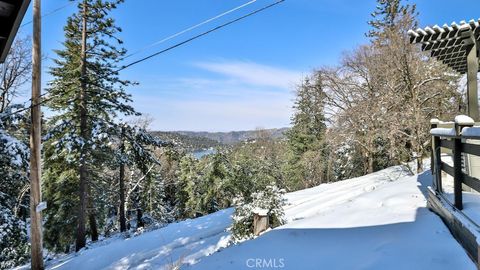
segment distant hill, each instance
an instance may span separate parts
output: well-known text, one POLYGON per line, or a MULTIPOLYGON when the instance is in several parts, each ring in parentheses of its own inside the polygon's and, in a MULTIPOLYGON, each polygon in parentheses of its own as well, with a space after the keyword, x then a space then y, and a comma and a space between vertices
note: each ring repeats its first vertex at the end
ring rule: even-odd
MULTIPOLYGON (((182 131, 176 131, 175 133, 192 137, 198 137, 207 138, 213 140, 222 144, 229 145, 233 144, 247 140, 256 138, 259 131, 257 130, 252 130, 248 131, 242 131, 220 132, 204 132, 182 131)), ((264 129, 270 137, 274 139, 283 138, 285 137, 284 133, 290 128, 281 128, 277 129, 264 129)))
POLYGON ((151 134, 159 138, 164 141, 172 142, 179 145, 187 151, 192 152, 217 147, 222 145, 219 142, 205 137, 192 136, 181 134, 176 132, 152 131, 151 134))
MULTIPOLYGON (((223 145, 230 145, 247 140, 257 138, 259 131, 257 130, 251 130, 249 131, 214 132, 205 132, 183 131, 152 131, 151 134, 158 137, 163 140, 174 142, 191 151, 206 149, 223 145)), ((277 129, 263 129, 270 138, 274 139, 285 138, 284 132, 288 130, 288 128, 281 128, 277 129)))

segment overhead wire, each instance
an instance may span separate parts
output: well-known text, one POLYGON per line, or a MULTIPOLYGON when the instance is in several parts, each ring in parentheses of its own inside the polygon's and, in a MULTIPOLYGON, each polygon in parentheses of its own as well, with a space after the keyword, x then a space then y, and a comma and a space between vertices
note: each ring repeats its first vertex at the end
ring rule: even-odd
MULTIPOLYGON (((70 6, 76 2, 70 1, 68 1, 70 2, 64 5, 54 9, 48 12, 47 12, 40 17, 43 18, 44 18, 54 14, 70 6)), ((30 24, 34 21, 32 20, 26 22, 21 25, 20 24, 20 29, 21 28, 30 24)))
MULTIPOLYGON (((275 2, 260 8, 239 17, 226 22, 220 25, 203 32, 185 40, 154 53, 125 65, 124 65, 110 73, 97 78, 89 83, 95 82, 106 78, 119 72, 138 64, 148 60, 162 54, 193 41, 214 32, 240 21, 259 13, 280 4, 281 3, 287 0, 278 0, 275 2)), ((31 104, 31 106, 23 108, 11 113, 2 115, 0 119, 3 119, 12 115, 22 112, 37 106, 41 105, 49 101, 54 97, 50 97, 41 101, 37 104, 31 104)), ((49 93, 44 93, 40 96, 43 97, 49 93)), ((23 104, 25 104, 30 101, 28 101, 23 104)))
POLYGON ((247 14, 222 24, 206 31, 194 36, 183 41, 154 53, 135 61, 121 67, 121 68, 115 71, 118 72, 137 64, 138 64, 152 58, 169 51, 190 42, 207 35, 237 22, 273 7, 287 0, 278 0, 278 1, 251 12, 247 14))
POLYGON ((221 18, 229 14, 239 10, 248 6, 258 1, 259 0, 253 0, 248 2, 229 10, 210 18, 192 26, 162 39, 144 47, 129 54, 123 57, 122 60, 123 60, 151 48, 159 45, 177 37, 184 34, 189 32, 204 25, 221 18))

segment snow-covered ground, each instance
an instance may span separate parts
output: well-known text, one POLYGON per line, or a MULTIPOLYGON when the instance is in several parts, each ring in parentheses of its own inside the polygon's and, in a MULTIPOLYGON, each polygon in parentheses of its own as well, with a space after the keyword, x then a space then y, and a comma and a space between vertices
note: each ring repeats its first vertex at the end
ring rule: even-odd
POLYGON ((172 269, 181 264, 188 269, 372 269, 477 269, 460 245, 456 242, 440 219, 426 208, 426 184, 432 182, 429 172, 416 176, 409 176, 401 167, 393 167, 376 173, 362 177, 316 187, 288 194, 289 205, 285 208, 288 224, 269 231, 256 239, 234 246, 226 247, 229 239, 226 229, 230 226, 233 209, 228 209, 200 218, 181 222, 129 239, 115 239, 104 245, 100 245, 48 263, 48 269, 172 269))
POLYGON ((227 245, 230 237, 226 230, 231 222, 231 215, 234 209, 227 209, 199 218, 171 224, 163 228, 143 234, 139 236, 127 239, 116 239, 105 244, 99 243, 91 248, 81 251, 77 254, 64 257, 48 263, 47 269, 73 269, 78 270, 83 269, 87 270, 102 269, 176 269, 175 266, 180 263, 187 264, 195 263, 198 259, 206 256, 227 245))

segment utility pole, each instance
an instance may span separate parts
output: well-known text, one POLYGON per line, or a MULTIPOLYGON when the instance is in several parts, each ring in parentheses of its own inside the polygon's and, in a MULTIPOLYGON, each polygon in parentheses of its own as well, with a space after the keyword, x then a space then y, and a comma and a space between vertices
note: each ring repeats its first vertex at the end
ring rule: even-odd
POLYGON ((31 151, 30 156, 30 194, 31 246, 31 269, 35 270, 44 269, 42 249, 42 223, 41 210, 39 206, 41 202, 41 109, 40 105, 41 93, 41 0, 34 0, 33 5, 33 38, 32 61, 32 96, 31 119, 30 147, 31 151))

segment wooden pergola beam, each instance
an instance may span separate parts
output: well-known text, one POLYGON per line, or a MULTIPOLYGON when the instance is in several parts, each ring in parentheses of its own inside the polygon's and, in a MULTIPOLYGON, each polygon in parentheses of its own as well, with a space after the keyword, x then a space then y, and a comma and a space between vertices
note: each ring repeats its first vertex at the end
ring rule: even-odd
POLYGON ((454 22, 450 25, 427 27, 423 29, 409 30, 410 42, 413 44, 420 43, 423 51, 430 52, 430 56, 436 59, 461 74, 467 74, 468 115, 478 122, 480 119, 478 101, 478 89, 477 74, 479 71, 480 27, 480 19, 477 20, 463 21, 458 24, 454 22))
POLYGON ((465 53, 464 51, 460 51, 460 52, 449 54, 442 55, 437 57, 438 60, 440 61, 444 61, 444 63, 447 63, 457 61, 457 60, 462 58, 465 57, 465 53))
POLYGON ((435 57, 446 56, 456 53, 464 51, 464 49, 462 46, 458 46, 456 47, 452 47, 440 50, 433 51, 430 53, 431 57, 435 57))
MULTIPOLYGON (((459 40, 452 40, 444 46, 432 51, 431 54, 431 56, 438 56, 443 54, 447 54, 453 52, 457 52, 465 49, 463 46, 463 42, 459 40)), ((428 50, 424 49, 422 50, 426 51, 428 50)))

